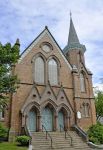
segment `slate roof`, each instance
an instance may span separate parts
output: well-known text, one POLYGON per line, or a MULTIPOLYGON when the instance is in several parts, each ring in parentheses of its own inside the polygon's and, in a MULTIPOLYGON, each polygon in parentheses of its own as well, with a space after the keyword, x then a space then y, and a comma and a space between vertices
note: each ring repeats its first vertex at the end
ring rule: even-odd
POLYGON ((65 47, 63 51, 65 55, 69 50, 74 49, 80 49, 85 52, 86 48, 85 49, 85 45, 80 44, 79 39, 76 32, 73 22, 71 16, 70 19, 70 26, 68 40, 67 46, 65 47))

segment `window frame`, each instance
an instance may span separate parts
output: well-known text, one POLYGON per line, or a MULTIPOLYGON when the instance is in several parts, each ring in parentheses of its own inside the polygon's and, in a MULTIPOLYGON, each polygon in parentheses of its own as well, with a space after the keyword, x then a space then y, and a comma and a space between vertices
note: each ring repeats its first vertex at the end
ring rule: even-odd
POLYGON ((82 107, 82 112, 81 110, 82 114, 82 118, 86 118, 90 117, 90 108, 89 103, 83 103, 81 109, 82 107))
POLYGON ((37 54, 33 57, 33 58, 31 62, 32 64, 32 70, 33 74, 32 72, 33 76, 33 82, 39 85, 45 85, 46 83, 46 59, 44 55, 41 54, 43 53, 39 53, 37 54), (35 62, 37 58, 38 58, 41 57, 44 63, 44 83, 40 82, 37 82, 35 78, 35 62))
POLYGON ((85 76, 84 72, 80 72, 80 91, 83 93, 87 92, 86 91, 86 85, 85 76))
POLYGON ((52 86, 56 86, 60 85, 60 65, 59 61, 56 57, 52 56, 48 58, 47 63, 47 78, 49 82, 52 86), (49 63, 52 59, 56 62, 57 66, 57 84, 51 83, 49 79, 49 63))
POLYGON ((32 57, 31 64, 32 62, 32 75, 33 83, 35 84, 36 83, 38 85, 45 85, 49 83, 50 83, 49 80, 48 64, 48 62, 52 59, 54 59, 57 65, 57 71, 58 83, 56 84, 51 84, 51 86, 60 86, 60 70, 61 64, 59 60, 56 56, 52 55, 51 55, 47 58, 40 52, 38 53, 32 57), (36 82, 35 79, 35 62, 36 58, 37 58, 40 57, 43 59, 44 63, 44 84, 42 83, 36 82))

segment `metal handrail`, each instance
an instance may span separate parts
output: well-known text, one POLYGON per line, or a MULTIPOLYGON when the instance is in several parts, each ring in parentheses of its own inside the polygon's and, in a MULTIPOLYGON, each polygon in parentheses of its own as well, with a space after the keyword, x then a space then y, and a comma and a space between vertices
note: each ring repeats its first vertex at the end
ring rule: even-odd
POLYGON ((26 134, 30 137, 29 144, 30 145, 31 145, 32 137, 31 133, 28 127, 27 126, 26 124, 24 127, 26 134))
POLYGON ((88 141, 88 136, 79 126, 75 125, 73 125, 74 130, 86 141, 88 141))
POLYGON ((42 132, 44 127, 44 129, 46 133, 46 140, 47 138, 48 137, 49 137, 51 141, 51 149, 52 147, 53 142, 52 138, 49 133, 46 129, 44 125, 42 125, 42 132))
POLYGON ((73 146, 73 139, 70 134, 69 134, 67 129, 65 129, 62 125, 58 125, 60 126, 60 132, 63 130, 61 130, 62 128, 65 132, 65 139, 67 138, 67 134, 70 138, 70 145, 73 146))

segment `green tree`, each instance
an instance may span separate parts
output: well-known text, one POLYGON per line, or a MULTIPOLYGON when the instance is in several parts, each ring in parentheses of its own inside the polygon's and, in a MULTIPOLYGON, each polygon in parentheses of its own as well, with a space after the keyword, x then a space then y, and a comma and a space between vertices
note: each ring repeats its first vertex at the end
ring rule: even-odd
POLYGON ((98 91, 96 96, 95 97, 96 113, 97 119, 98 121, 102 116, 103 118, 103 92, 102 91, 98 91))
POLYGON ((88 136, 90 141, 96 144, 103 144, 103 125, 99 123, 96 124, 91 126, 88 131, 87 130, 88 136))
POLYGON ((10 43, 8 43, 4 45, 0 43, 0 108, 4 107, 7 103, 8 95, 9 97, 10 93, 16 92, 15 91, 17 87, 18 79, 17 80, 17 75, 14 75, 13 73, 13 69, 19 57, 19 49, 20 45, 19 43, 19 39, 17 39, 16 43, 12 47, 10 43))

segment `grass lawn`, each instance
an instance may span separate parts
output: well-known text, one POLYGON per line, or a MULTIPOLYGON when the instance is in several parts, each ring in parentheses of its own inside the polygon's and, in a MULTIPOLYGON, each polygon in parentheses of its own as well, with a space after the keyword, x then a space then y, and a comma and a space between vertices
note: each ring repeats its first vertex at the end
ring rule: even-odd
POLYGON ((15 143, 4 142, 0 143, 0 150, 27 150, 29 148, 25 147, 17 146, 16 143, 15 143))

